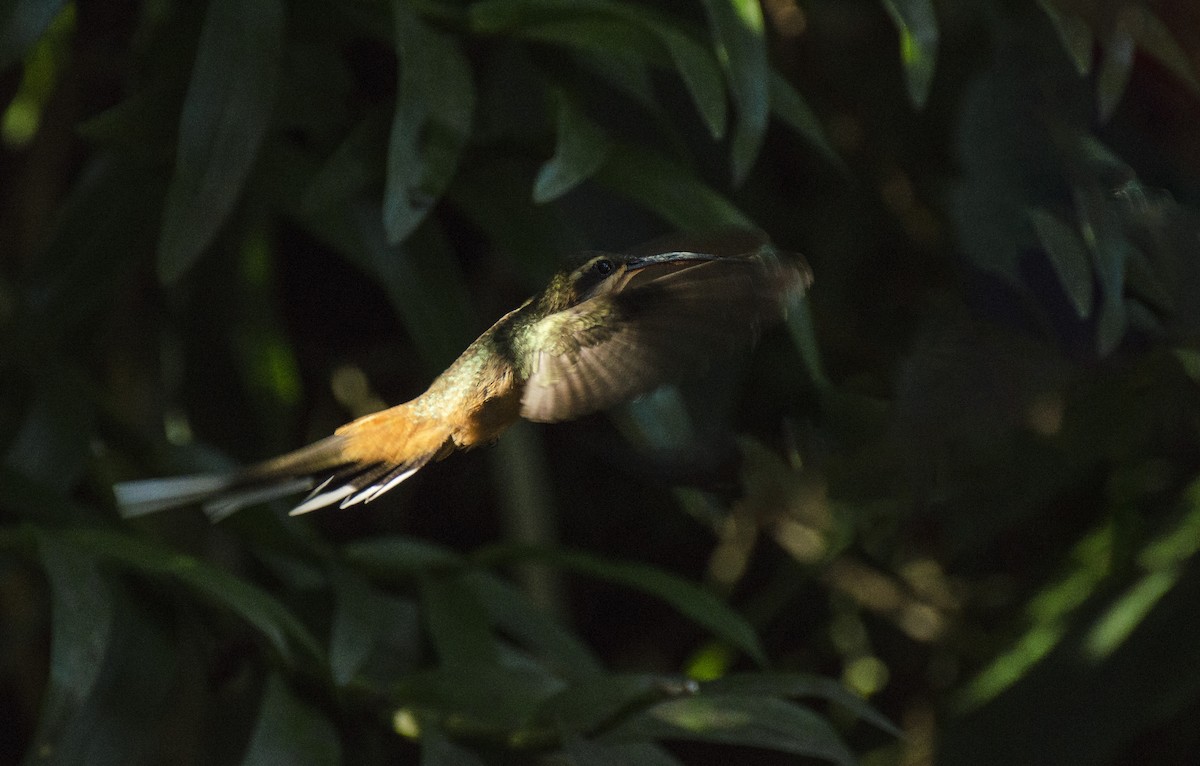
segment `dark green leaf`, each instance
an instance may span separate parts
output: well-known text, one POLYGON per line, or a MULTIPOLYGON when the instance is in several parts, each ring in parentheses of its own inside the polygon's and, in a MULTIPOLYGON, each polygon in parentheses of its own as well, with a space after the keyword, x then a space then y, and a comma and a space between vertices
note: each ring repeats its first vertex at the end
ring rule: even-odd
MULTIPOLYGON (((99 632, 108 645, 102 660, 87 650, 77 659, 102 661, 100 668, 74 667, 84 680, 93 679, 89 694, 50 730, 43 722, 29 750, 25 763, 29 766, 66 766, 83 763, 148 763, 156 743, 162 736, 162 721, 178 666, 175 651, 177 640, 159 624, 164 616, 147 609, 117 582, 109 581, 103 599, 112 610, 109 618, 96 625, 85 626, 99 632)), ((60 541, 60 549, 53 554, 85 559, 90 558, 64 541, 60 541)), ((93 647, 97 636, 82 637, 77 634, 86 627, 81 625, 68 629, 93 647)), ((55 678, 57 673, 66 669, 51 666, 51 684, 64 680, 55 678)), ((85 586, 85 592, 71 598, 100 595, 85 586)), ((42 535, 43 543, 50 535, 42 535)))
POLYGON ((902 732, 890 721, 869 705, 860 697, 835 680, 823 677, 797 673, 739 673, 701 683, 701 694, 745 696, 803 698, 816 697, 836 703, 893 736, 901 736, 902 732))
POLYGON ((640 741, 648 739, 692 740, 705 742, 758 747, 818 758, 840 764, 854 764, 855 760, 830 724, 812 711, 783 700, 750 696, 701 696, 675 699, 659 703, 629 720, 604 737, 602 741, 640 741))
POLYGON ((243 766, 274 766, 278 764, 294 764, 298 766, 318 766, 341 763, 340 743, 337 732, 329 720, 312 707, 297 698, 278 674, 272 674, 268 679, 255 729, 242 761, 243 766))
POLYGON ((1189 54, 1180 44, 1165 23, 1149 8, 1140 4, 1128 3, 1118 12, 1117 27, 1126 31, 1136 40, 1138 48, 1151 55, 1178 77, 1193 91, 1200 91, 1200 80, 1197 79, 1195 67, 1189 54))
POLYGON ((600 743, 577 739, 572 739, 564 746, 564 752, 571 760, 574 766, 681 766, 681 762, 661 747, 650 743, 639 742, 631 743, 600 743))
POLYGON ((167 196, 159 247, 159 277, 165 284, 177 280, 210 244, 232 210, 251 171, 269 124, 276 95, 283 47, 284 11, 281 0, 213 0, 209 6, 181 119, 175 169, 167 196))
POLYGON ((301 202, 305 211, 313 212, 329 208, 352 199, 383 177, 387 147, 389 112, 381 108, 373 110, 351 130, 344 140, 313 176, 301 202))
POLYGON ((1091 261, 1088 251, 1078 232, 1047 211, 1035 209, 1028 211, 1028 215, 1067 296, 1079 317, 1084 318, 1090 316, 1093 306, 1093 279, 1091 261))
POLYGON ((1093 60, 1093 50, 1095 42, 1091 30, 1079 16, 1056 8, 1054 0, 1039 0, 1039 4, 1050 19, 1077 71, 1081 76, 1090 73, 1093 60))
POLYGON ((429 570, 440 569, 457 569, 465 563, 457 553, 436 544, 415 538, 393 536, 368 539, 346 545, 342 550, 347 560, 357 566, 378 574, 397 575, 408 578, 429 570))
POLYGON ((546 203, 564 194, 594 174, 605 161, 609 148, 609 142, 606 136, 565 93, 559 92, 558 97, 557 142, 554 156, 541 167, 534 182, 533 198, 536 203, 546 203))
POLYGON ((431 713, 455 726, 455 733, 485 733, 495 736, 504 736, 525 726, 545 702, 564 687, 562 681, 533 666, 511 667, 498 662, 484 665, 450 665, 434 670, 405 677, 395 684, 391 693, 398 704, 425 714, 431 713))
POLYGON ((439 657, 444 665, 481 666, 496 662, 497 650, 485 609, 474 591, 457 572, 443 575, 429 575, 423 578, 421 592, 426 624, 439 657))
POLYGON ((535 606, 524 593, 496 576, 476 570, 466 573, 465 581, 475 592, 479 600, 484 606, 493 625, 528 648, 542 652, 553 670, 568 678, 580 678, 600 673, 601 667, 591 650, 567 629, 557 623, 546 611, 535 606))
POLYGON ((770 82, 770 96, 772 111, 778 118, 801 134, 811 147, 839 166, 843 164, 841 159, 829 144, 820 120, 786 79, 777 72, 772 71, 770 82))
POLYGON ((347 572, 338 572, 334 578, 336 603, 330 641, 329 659, 331 675, 335 683, 343 686, 352 681, 364 664, 377 639, 378 619, 378 601, 365 581, 347 572))
POLYGON ((421 751, 420 766, 486 766, 485 762, 472 751, 451 741, 439 728, 427 725, 422 728, 421 735, 421 751))
POLYGON ((1118 23, 1113 30, 1110 38, 1104 48, 1104 55, 1096 79, 1097 108, 1101 121, 1107 121, 1113 114, 1123 95, 1131 74, 1135 55, 1136 43, 1127 25, 1118 23))
POLYGON ((765 655, 753 629, 742 617, 710 593, 689 582, 669 573, 644 564, 609 560, 581 552, 558 549, 509 546, 493 548, 482 553, 480 559, 502 561, 527 559, 541 561, 583 574, 616 583, 648 593, 667 602, 683 614, 748 654, 759 665, 766 665, 765 655))
POLYGON ((1103 355, 1110 353, 1124 336, 1127 325, 1125 303, 1126 268, 1133 248, 1115 219, 1115 211, 1107 203, 1102 192, 1097 189, 1078 189, 1076 200, 1077 211, 1083 230, 1093 232, 1088 242, 1093 253, 1103 300, 1100 310, 1097 332, 1098 351, 1103 355))
POLYGON ((616 721, 623 715, 646 707, 661 700, 695 693, 697 686, 694 682, 682 678, 645 674, 614 674, 601 676, 571 685, 547 701, 540 712, 539 718, 552 722, 564 738, 590 734, 616 721))
POLYGON ((117 533, 99 530, 74 530, 64 535, 66 542, 91 555, 115 561, 143 574, 172 577, 207 600, 233 612, 257 629, 286 661, 294 661, 296 648, 323 663, 323 651, 313 636, 286 607, 269 594, 250 584, 195 558, 181 554, 117 533))
POLYGON ((596 175, 598 181, 654 212, 673 227, 686 231, 708 231, 725 228, 756 229, 750 219, 727 199, 703 183, 692 174, 655 152, 632 146, 615 147, 605 164, 596 175))
POLYGON ((470 305, 464 279, 447 242, 433 222, 416 230, 411 241, 400 245, 389 245, 380 223, 379 207, 366 202, 349 206, 353 238, 348 244, 352 249, 347 253, 379 281, 416 343, 429 374, 434 375, 445 369, 470 341, 470 305))
POLYGON ((770 108, 769 85, 770 73, 762 12, 758 0, 704 0, 718 59, 725 67, 725 74, 737 111, 737 116, 731 150, 734 183, 740 183, 749 173, 759 153, 765 136, 770 108))
POLYGON ((4 0, 0 5, 0 72, 6 70, 23 57, 26 52, 42 35, 65 4, 65 0, 4 0))
POLYGON ((392 0, 396 50, 400 65, 399 87, 388 147, 383 217, 388 243, 400 243, 419 225, 448 186, 457 167, 459 156, 469 137, 475 103, 475 93, 469 63, 456 42, 426 27, 405 0, 392 0))
POLYGON ((49 533, 38 535, 39 554, 49 584, 51 601, 50 667, 47 686, 42 704, 37 741, 39 746, 52 745, 61 737, 72 718, 77 715, 91 693, 99 675, 105 667, 114 625, 114 610, 111 586, 101 573, 94 558, 49 533))
POLYGON ((905 69, 910 98, 916 106, 921 107, 926 103, 932 83, 939 46, 939 32, 932 0, 883 0, 884 5, 895 24, 900 35, 900 47, 901 59, 905 69))

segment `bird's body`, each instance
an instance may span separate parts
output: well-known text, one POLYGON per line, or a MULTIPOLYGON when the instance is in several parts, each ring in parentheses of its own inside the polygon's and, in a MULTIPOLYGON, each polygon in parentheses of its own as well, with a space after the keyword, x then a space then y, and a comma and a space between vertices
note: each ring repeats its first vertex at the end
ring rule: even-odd
POLYGON ((578 268, 555 275, 546 289, 500 319, 471 344, 422 394, 411 401, 348 423, 324 440, 228 476, 200 476, 128 482, 114 488, 122 515, 132 516, 199 501, 215 519, 248 505, 317 486, 292 512, 301 513, 336 503, 343 507, 373 500, 430 462, 456 451, 490 443, 519 418, 547 422, 572 419, 634 397, 703 364, 717 354, 750 344, 761 325, 780 317, 790 296, 800 294, 810 281, 803 262, 785 262, 769 246, 728 255, 676 251, 645 256, 594 254, 578 268))

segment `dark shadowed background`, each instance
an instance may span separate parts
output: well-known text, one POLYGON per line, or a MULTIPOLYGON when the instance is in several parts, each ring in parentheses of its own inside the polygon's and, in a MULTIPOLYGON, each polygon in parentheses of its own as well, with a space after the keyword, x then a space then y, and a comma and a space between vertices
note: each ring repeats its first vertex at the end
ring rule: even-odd
POLYGON ((1172 0, 656 0, 75 0, 0 0, 0 763, 40 764, 681 764, 1193 764, 1200 761, 1200 352, 1200 10, 1172 0), (257 507, 212 526, 196 508, 121 522, 110 491, 114 481, 232 468, 305 444, 353 417, 415 396, 481 330, 532 293, 577 250, 626 248, 671 233, 703 233, 758 226, 783 250, 805 254, 816 277, 807 302, 748 353, 630 405, 564 425, 515 427, 496 445, 435 464, 370 506, 288 519, 286 504, 257 507))

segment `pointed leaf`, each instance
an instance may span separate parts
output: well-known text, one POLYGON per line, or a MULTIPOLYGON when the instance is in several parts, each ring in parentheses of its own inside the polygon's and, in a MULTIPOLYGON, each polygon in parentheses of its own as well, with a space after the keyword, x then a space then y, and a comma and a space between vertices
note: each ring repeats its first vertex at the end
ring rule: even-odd
POLYGON ((1129 81, 1133 67, 1136 43, 1128 24, 1118 20, 1105 46, 1103 58, 1096 80, 1097 107, 1101 121, 1107 121, 1115 111, 1129 81))
POLYGON ((682 766, 681 762, 665 750, 655 744, 642 742, 626 743, 600 743, 578 739, 572 739, 564 746, 564 752, 575 766, 682 766))
POLYGON ((495 627, 530 649, 542 652, 552 670, 568 678, 586 677, 600 673, 602 669, 594 654, 570 631, 559 624, 544 610, 536 607, 522 591, 495 576, 482 571, 469 571, 464 580, 472 588, 487 611, 490 620, 495 627))
POLYGON ((48 28, 55 17, 65 4, 65 0, 4 0, 0 5, 0 73, 21 59, 29 48, 33 46, 48 28))
POLYGON ((740 183, 748 174, 761 149, 767 126, 770 108, 768 59, 762 12, 758 0, 704 0, 718 60, 724 65, 726 79, 737 111, 731 151, 734 183, 740 183))
POLYGON ((372 110, 358 123, 312 177, 301 203, 306 212, 320 211, 352 199, 369 186, 382 178, 387 148, 389 113, 380 107, 372 110))
POLYGON ((396 574, 411 576, 428 570, 460 568, 464 562, 461 556, 447 548, 416 538, 393 536, 370 539, 345 545, 342 550, 347 560, 362 568, 381 574, 396 574))
POLYGON ((830 724, 812 711, 782 700, 750 696, 699 696, 671 700, 659 703, 634 717, 603 737, 601 741, 640 741, 648 739, 673 739, 758 747, 817 758, 849 766, 856 761, 830 724))
POLYGON ((159 242, 159 277, 165 284, 177 280, 207 248, 231 212, 250 173, 268 127, 277 92, 284 37, 284 10, 281 0, 212 0, 203 24, 195 63, 181 117, 175 169, 168 192, 159 242))
POLYGON ((428 28, 410 8, 407 0, 392 0, 396 51, 400 66, 399 85, 388 150, 383 217, 388 243, 399 244, 418 226, 448 186, 470 134, 475 102, 475 94, 469 62, 455 41, 428 28))
POLYGON ((295 661, 295 650, 299 649, 322 663, 323 650, 313 636, 286 607, 266 592, 201 560, 165 549, 121 534, 100 530, 86 530, 78 529, 64 535, 65 541, 87 553, 112 560, 145 574, 172 577, 206 599, 237 614, 260 632, 286 661, 295 661))
POLYGON ((502 546, 485 551, 478 556, 484 561, 535 560, 642 591, 661 599, 717 636, 736 646, 761 665, 766 665, 766 658, 754 630, 742 617, 713 595, 690 582, 664 571, 645 564, 608 560, 585 553, 555 548, 539 548, 524 546, 502 546))
POLYGON ((939 45, 939 32, 932 0, 883 0, 886 9, 893 20, 900 35, 900 50, 910 97, 916 107, 923 107, 927 100, 932 83, 939 45))
POLYGON ((738 673, 702 683, 700 693, 705 694, 744 696, 773 696, 793 698, 821 698, 837 704, 893 736, 902 736, 901 730, 857 695, 833 679, 798 673, 738 673))
POLYGON ((1054 0, 1038 0, 1039 4, 1050 19, 1077 71, 1082 77, 1092 71, 1094 38, 1088 25, 1076 14, 1064 12, 1055 6, 1054 0))
POLYGON ((424 610, 426 624, 442 665, 483 666, 497 662, 497 648, 484 607, 460 574, 454 573, 440 576, 425 576, 421 582, 421 605, 424 610))
POLYGON ((328 719, 311 706, 297 698, 278 674, 272 674, 268 680, 254 731, 242 761, 243 766, 272 766, 276 764, 289 764, 297 766, 321 766, 341 763, 339 735, 328 719))
POLYGON ((53 534, 38 534, 38 550, 49 585, 51 602, 50 667, 36 738, 39 748, 56 743, 91 693, 100 673, 105 667, 114 625, 113 598, 109 583, 104 579, 93 556, 85 555, 53 534))
POLYGON ((1081 236, 1076 231, 1049 212, 1037 208, 1027 212, 1042 246, 1045 250, 1067 296, 1080 318, 1087 318, 1092 313, 1094 284, 1090 257, 1081 236))
POLYGON ((565 93, 558 92, 557 143, 554 156, 540 168, 534 183, 533 198, 536 203, 542 204, 556 199, 593 175, 604 164, 610 145, 607 137, 565 93))
POLYGON ((824 129, 819 119, 812 111, 792 85, 777 72, 771 71, 770 96, 772 111, 779 119, 794 129, 814 148, 831 161, 840 166, 844 163, 828 142, 824 129))
POLYGON ((1131 4, 1124 5, 1118 15, 1118 26, 1124 26, 1136 41, 1139 48, 1155 58, 1178 77, 1193 91, 1200 91, 1200 82, 1197 78, 1196 70, 1188 53, 1180 44, 1165 23, 1148 8, 1139 4, 1131 4))
POLYGON ((698 687, 695 682, 683 678, 646 674, 606 674, 568 687, 547 701, 540 712, 539 718, 552 722, 564 738, 589 734, 616 720, 623 714, 646 707, 661 700, 695 693, 698 687))
POLYGON ((598 181, 655 213, 675 228, 686 231, 708 231, 727 228, 756 229, 749 218, 724 197, 706 185, 689 172, 657 153, 633 146, 620 146, 614 148, 605 164, 596 175, 598 181))
POLYGON ((472 751, 451 741, 440 729, 434 726, 428 725, 421 730, 421 749, 420 766, 486 766, 485 762, 472 751))

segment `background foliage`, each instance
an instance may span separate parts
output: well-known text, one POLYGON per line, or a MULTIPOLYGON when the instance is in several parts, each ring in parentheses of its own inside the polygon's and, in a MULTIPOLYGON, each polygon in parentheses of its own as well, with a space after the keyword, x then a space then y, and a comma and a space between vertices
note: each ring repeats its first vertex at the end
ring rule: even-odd
POLYGON ((840 762, 979 764, 1195 763, 1200 749, 1200 565, 1200 357, 1197 353, 1200 223, 1200 13, 1185 3, 1108 0, 805 0, 574 0, 148 0, 0 1, 0 394, 0 761, 31 763, 485 763, 612 764, 840 762), (232 467, 320 438, 349 417, 414 396, 475 334, 542 284, 567 253, 737 225, 762 226, 782 248, 806 253, 817 279, 805 311, 765 338, 753 356, 609 414, 555 427, 516 427, 496 446, 435 465, 366 509, 294 519, 260 507, 212 527, 194 510, 120 523, 109 490, 115 480, 232 467))

